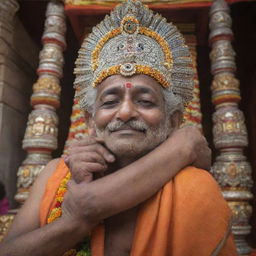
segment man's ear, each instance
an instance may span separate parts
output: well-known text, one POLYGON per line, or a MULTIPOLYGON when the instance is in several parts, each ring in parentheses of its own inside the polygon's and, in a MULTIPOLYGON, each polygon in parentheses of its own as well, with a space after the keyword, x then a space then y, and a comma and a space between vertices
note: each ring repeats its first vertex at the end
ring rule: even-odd
POLYGON ((95 124, 93 118, 91 114, 89 114, 87 118, 88 122, 88 134, 91 136, 95 136, 96 134, 95 128, 95 124))
POLYGON ((179 128, 182 123, 183 117, 183 116, 182 112, 177 110, 178 111, 176 111, 171 115, 170 120, 171 127, 176 130, 177 129, 179 128))

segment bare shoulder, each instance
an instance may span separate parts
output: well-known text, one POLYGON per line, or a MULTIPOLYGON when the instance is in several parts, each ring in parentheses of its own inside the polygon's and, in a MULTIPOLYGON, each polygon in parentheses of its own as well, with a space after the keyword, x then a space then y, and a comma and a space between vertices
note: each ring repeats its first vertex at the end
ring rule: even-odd
POLYGON ((29 197, 24 204, 20 209, 12 224, 10 229, 5 239, 8 240, 23 234, 39 228, 39 218, 40 202, 43 196, 47 182, 49 178, 54 172, 60 160, 58 159, 54 159, 49 162, 37 178, 30 192, 29 197))
POLYGON ((51 160, 45 167, 36 180, 34 185, 33 188, 34 190, 34 187, 37 187, 37 183, 41 189, 43 183, 45 183, 44 185, 45 185, 49 177, 51 176, 56 169, 57 166, 60 160, 60 158, 56 158, 56 159, 51 160))

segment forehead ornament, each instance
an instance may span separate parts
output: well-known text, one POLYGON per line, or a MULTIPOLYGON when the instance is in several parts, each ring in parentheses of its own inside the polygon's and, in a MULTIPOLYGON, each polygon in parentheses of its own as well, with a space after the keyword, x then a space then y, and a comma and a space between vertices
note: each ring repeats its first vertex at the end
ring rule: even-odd
POLYGON ((131 84, 133 83, 128 82, 124 84, 125 87, 129 89, 131 89, 133 85, 131 84))
POLYGON ((76 96, 79 100, 81 107, 86 109, 89 101, 90 90, 95 87, 108 77, 117 74, 127 77, 137 74, 145 74, 155 79, 160 85, 178 95, 183 99, 183 104, 191 100, 194 81, 193 76, 192 62, 188 48, 184 43, 184 39, 177 29, 173 24, 169 23, 160 14, 155 14, 145 6, 139 0, 127 0, 123 4, 119 5, 99 24, 93 28, 92 32, 84 41, 80 50, 75 69, 76 79, 74 84, 76 89, 76 96))
POLYGON ((132 63, 124 63, 126 64, 122 64, 120 67, 120 74, 124 76, 131 76, 135 74, 136 72, 136 66, 132 63))

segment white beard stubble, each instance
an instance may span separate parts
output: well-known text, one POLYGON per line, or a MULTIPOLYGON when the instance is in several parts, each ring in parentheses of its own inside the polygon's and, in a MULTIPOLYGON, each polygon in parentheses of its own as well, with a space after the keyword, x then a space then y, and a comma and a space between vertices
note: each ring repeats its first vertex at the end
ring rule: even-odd
MULTIPOLYGON (((150 127, 142 121, 137 121, 138 127, 142 127, 147 128, 142 139, 138 141, 134 141, 133 139, 117 139, 116 138, 114 142, 111 135, 111 131, 107 127, 115 127, 115 122, 117 121, 110 122, 106 128, 101 130, 96 127, 96 132, 97 136, 103 138, 105 142, 106 147, 119 158, 125 157, 130 158, 138 158, 146 154, 155 148, 167 139, 170 134, 172 130, 169 119, 164 119, 157 128, 153 127, 150 127)), ((129 122, 125 123, 122 124, 128 126, 129 122)), ((135 127, 131 125, 132 128, 137 128, 135 127)), ((117 126, 120 127, 120 125, 117 126)))

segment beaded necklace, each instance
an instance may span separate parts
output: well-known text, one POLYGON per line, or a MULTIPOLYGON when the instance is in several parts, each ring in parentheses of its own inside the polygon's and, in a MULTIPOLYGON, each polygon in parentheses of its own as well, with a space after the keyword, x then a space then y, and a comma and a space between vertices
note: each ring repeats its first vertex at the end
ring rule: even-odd
MULTIPOLYGON (((56 202, 47 219, 47 224, 48 224, 54 221, 59 218, 62 214, 62 210, 61 206, 63 201, 64 196, 67 190, 67 183, 70 179, 71 178, 71 174, 69 171, 68 174, 63 178, 57 191, 55 196, 56 202)), ((90 243, 90 239, 86 238, 84 242, 77 246, 77 249, 71 249, 65 253, 64 254, 63 256, 91 256, 90 243)))

